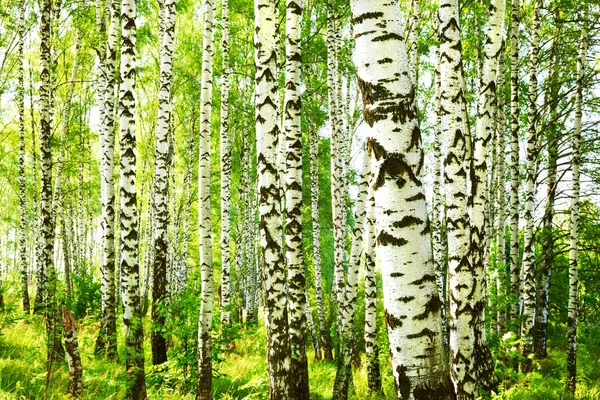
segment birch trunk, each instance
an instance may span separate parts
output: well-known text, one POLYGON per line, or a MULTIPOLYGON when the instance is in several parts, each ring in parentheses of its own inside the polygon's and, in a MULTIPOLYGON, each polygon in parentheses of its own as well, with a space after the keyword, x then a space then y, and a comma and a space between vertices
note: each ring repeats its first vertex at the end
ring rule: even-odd
MULTIPOLYGON (((96 343, 96 353, 106 349, 109 360, 117 357, 116 326, 115 257, 115 201, 114 178, 114 145, 115 139, 113 114, 116 78, 116 68, 117 38, 120 19, 121 5, 119 0, 111 2, 111 19, 106 46, 106 51, 101 58, 101 64, 100 84, 105 85, 99 88, 100 95, 98 99, 101 119, 100 130, 101 164, 102 240, 101 272, 102 276, 102 309, 101 326, 96 343)), ((100 44, 101 48, 104 48, 104 44, 100 44)))
POLYGON ((397 1, 383 3, 373 0, 351 0, 351 7, 356 45, 355 58, 359 86, 362 92, 364 120, 367 125, 367 145, 373 176, 375 207, 376 254, 381 261, 385 310, 396 396, 401 399, 454 399, 454 392, 444 360, 443 340, 441 326, 440 302, 432 260, 429 223, 423 185, 420 177, 423 164, 423 155, 414 99, 415 92, 409 72, 409 66, 402 33, 401 12, 397 1))
POLYGON ((19 4, 19 31, 18 54, 18 84, 17 101, 19 116, 19 198, 20 208, 19 231, 19 267, 21 274, 21 286, 23 313, 30 314, 30 302, 28 290, 28 267, 26 250, 27 228, 27 211, 26 188, 25 163, 25 106, 24 101, 25 89, 24 84, 23 51, 25 31, 25 0, 21 0, 19 4))
POLYGON ((466 121, 462 119, 465 99, 463 89, 461 44, 457 1, 446 0, 441 2, 438 8, 440 44, 441 106, 440 128, 445 142, 448 143, 447 153, 444 157, 444 168, 446 201, 448 208, 446 217, 448 241, 448 271, 450 307, 449 337, 451 376, 459 399, 473 398, 476 387, 477 378, 474 365, 476 328, 479 320, 479 310, 474 308, 478 301, 476 292, 482 288, 474 270, 469 255, 470 222, 468 218, 467 187, 467 172, 469 163, 467 155, 467 143, 470 139, 464 132, 466 121))
POLYGON ((420 0, 412 0, 412 11, 409 23, 408 44, 410 47, 408 51, 410 58, 410 73, 415 89, 418 87, 418 42, 420 15, 421 11, 420 6, 420 0))
POLYGON ((365 222, 365 236, 366 240, 364 249, 365 257, 365 324, 364 333, 368 385, 370 393, 377 395, 383 393, 382 388, 381 370, 379 360, 379 347, 377 341, 377 289, 376 266, 376 259, 375 248, 376 244, 374 212, 375 212, 375 201, 372 183, 372 175, 369 164, 368 187, 365 222))
POLYGON ((269 396, 272 400, 290 398, 290 354, 287 298, 286 293, 284 259, 281 241, 282 231, 280 212, 282 201, 278 184, 277 145, 280 130, 278 121, 277 78, 277 38, 279 30, 278 9, 275 3, 267 0, 254 0, 255 20, 255 33, 254 37, 256 73, 255 77, 256 133, 258 164, 259 221, 260 233, 260 262, 263 272, 265 323, 267 335, 268 369, 269 377, 269 396))
POLYGON ((200 142, 198 186, 198 211, 200 246, 201 298, 199 323, 198 328, 198 388, 196 400, 212 400, 212 342, 211 338, 212 326, 212 313, 214 294, 214 281, 212 267, 212 247, 210 209, 211 205, 210 196, 210 152, 212 101, 213 60, 214 56, 214 11, 215 5, 212 0, 203 0, 204 17, 201 99, 200 112, 200 142))
POLYGON ((444 243, 442 237, 442 221, 444 214, 444 205, 441 190, 441 183, 440 183, 442 160, 440 121, 441 115, 440 109, 441 105, 441 84, 439 48, 435 48, 435 115, 436 127, 433 142, 433 195, 431 209, 431 219, 433 258, 433 268, 435 272, 438 291, 440 295, 442 319, 442 329, 444 340, 444 348, 447 353, 448 350, 448 322, 446 318, 446 299, 445 280, 444 243))
POLYGON ((337 61, 334 0, 328 0, 327 5, 327 74, 328 96, 329 120, 331 128, 330 148, 331 160, 331 190, 334 245, 334 292, 337 306, 341 305, 343 300, 344 270, 344 252, 345 244, 343 230, 343 222, 344 216, 342 188, 343 170, 343 161, 341 141, 341 131, 340 126, 343 122, 339 118, 337 99, 338 74, 337 61))
POLYGON ((285 186, 285 204, 286 210, 285 243, 288 274, 288 278, 290 353, 291 357, 290 374, 290 397, 299 400, 310 398, 309 389, 308 364, 306 354, 306 317, 305 272, 302 242, 302 146, 300 97, 301 51, 301 25, 304 2, 300 0, 286 0, 286 59, 285 80, 284 117, 286 165, 285 186))
POLYGON ((337 370, 333 393, 333 399, 340 400, 344 400, 348 398, 348 392, 352 371, 351 366, 354 332, 353 333, 358 286, 358 278, 361 260, 363 252, 363 236, 365 217, 366 213, 365 208, 365 204, 368 188, 368 171, 369 167, 368 156, 365 152, 363 156, 363 162, 362 167, 357 176, 358 192, 354 213, 355 225, 352 231, 352 245, 344 294, 344 302, 339 306, 340 320, 343 326, 337 330, 341 333, 339 338, 340 340, 339 351, 337 358, 337 370))
POLYGON ((511 42, 510 46, 511 60, 510 74, 511 122, 511 156, 509 164, 510 170, 510 209, 509 213, 510 235, 510 263, 509 268, 511 287, 508 301, 510 309, 509 316, 509 330, 518 334, 519 328, 519 303, 520 281, 519 254, 519 199, 518 195, 519 185, 519 119, 520 115, 519 106, 519 51, 518 34, 520 22, 520 9, 519 0, 512 0, 511 13, 511 42))
POLYGON ((250 167, 252 158, 251 153, 252 148, 249 144, 247 138, 245 144, 247 150, 245 153, 244 171, 243 171, 245 182, 245 214, 244 237, 246 256, 245 260, 247 284, 246 285, 246 296, 247 322, 251 325, 257 324, 256 302, 256 298, 255 294, 256 290, 257 273, 254 260, 255 256, 254 249, 254 239, 253 228, 255 216, 254 212, 253 191, 253 187, 250 177, 250 167))
POLYGON ((523 321, 521 329, 522 342, 520 348, 521 354, 525 359, 520 366, 521 372, 530 372, 532 365, 529 355, 532 351, 532 344, 535 316, 536 291, 535 278, 536 269, 535 260, 534 211, 535 189, 535 164, 538 152, 536 126, 537 108, 536 104, 537 96, 537 71, 539 44, 540 12, 542 0, 536 0, 534 7, 534 16, 532 30, 530 61, 528 104, 529 102, 528 119, 527 146, 527 165, 524 221, 525 219, 524 238, 523 267, 523 321))
POLYGON ((40 36, 40 87, 39 91, 40 101, 40 152, 42 177, 40 198, 42 255, 43 271, 42 277, 44 290, 42 301, 42 309, 46 319, 48 362, 47 370, 49 374, 52 367, 52 361, 64 357, 64 350, 61 343, 61 335, 56 306, 56 272, 53 258, 54 246, 53 212, 52 207, 52 161, 51 136, 52 132, 51 123, 52 108, 51 93, 52 92, 50 71, 51 57, 50 47, 51 43, 51 0, 44 0, 41 7, 40 36))
POLYGON ((571 202, 570 229, 569 278, 569 285, 567 347, 567 371, 566 392, 575 394, 576 384, 576 356, 578 305, 578 259, 579 225, 580 168, 581 158, 580 149, 583 95, 584 66, 587 47, 587 33, 584 27, 581 33, 581 39, 577 67, 577 74, 575 108, 575 123, 572 144, 572 152, 571 166, 573 177, 573 192, 571 202))
POLYGON ((323 352, 322 356, 324 360, 333 360, 330 334, 325 313, 322 279, 321 256, 319 209, 319 170, 318 159, 319 137, 318 132, 314 132, 310 138, 310 160, 311 210, 313 241, 313 265, 315 276, 315 292, 316 296, 320 341, 323 352))
POLYGON ((470 247, 471 265, 475 286, 475 290, 469 301, 473 311, 474 324, 474 355, 473 364, 476 381, 479 386, 488 392, 495 389, 494 366, 490 350, 486 341, 485 322, 485 270, 484 265, 486 257, 486 217, 485 212, 486 204, 490 204, 486 194, 486 183, 488 147, 494 133, 496 112, 495 108, 497 81, 498 59, 502 53, 503 45, 503 31, 505 7, 505 0, 492 0, 489 7, 489 18, 486 29, 486 38, 484 46, 484 57, 480 79, 478 103, 478 113, 475 137, 473 143, 473 157, 470 170, 470 207, 469 211, 470 223, 470 247))
POLYGON ((155 256, 153 265, 152 312, 153 329, 151 335, 152 359, 153 365, 158 365, 167 361, 167 344, 163 331, 166 320, 166 312, 164 308, 168 300, 167 279, 167 260, 169 244, 168 230, 170 217, 169 208, 170 153, 171 89, 171 82, 173 58, 173 46, 175 29, 176 7, 176 0, 163 0, 163 6, 161 17, 161 23, 163 31, 160 46, 160 88, 158 94, 158 113, 155 143, 154 194, 154 234, 153 239, 155 256))
POLYGON ((134 0, 122 0, 121 63, 120 69, 121 77, 119 105, 120 129, 120 175, 119 179, 120 193, 120 226, 121 242, 120 260, 123 309, 123 316, 125 328, 125 345, 127 380, 127 397, 136 400, 142 400, 146 398, 143 343, 144 335, 143 330, 139 287, 138 220, 136 174, 136 141, 135 126, 136 104, 135 94, 136 76, 136 4, 134 0))
POLYGON ((222 40, 221 45, 223 58, 222 63, 221 110, 220 143, 221 177, 221 251, 222 257, 221 268, 222 307, 221 322, 224 326, 230 326, 230 299, 231 295, 230 268, 230 200, 231 158, 231 152, 229 142, 229 129, 228 125, 229 111, 229 76, 230 72, 229 61, 229 30, 228 7, 228 0, 222 0, 222 40))
POLYGON ((556 83, 558 79, 557 70, 558 64, 556 52, 556 41, 553 42, 552 48, 550 72, 547 81, 547 95, 550 103, 549 124, 547 131, 547 153, 548 161, 546 182, 547 186, 544 214, 542 220, 542 262, 539 279, 539 291, 537 301, 537 308, 534 337, 534 350, 536 359, 543 359, 547 357, 547 339, 549 295, 551 280, 551 274, 554 263, 554 234, 553 230, 554 204, 556 196, 557 184, 558 139, 557 134, 557 111, 560 83, 556 83))
POLYGON ((505 256, 506 235, 505 224, 506 222, 505 213, 505 126, 506 118, 504 109, 505 105, 505 79, 504 60, 505 54, 503 45, 499 55, 499 66, 497 74, 496 121, 496 136, 497 134, 496 155, 497 196, 496 194, 497 207, 495 223, 496 227, 496 266, 497 276, 496 285, 498 296, 497 306, 498 334, 503 335, 506 329, 506 324, 499 321, 506 321, 507 305, 508 304, 506 287, 507 279, 507 274, 505 266, 505 256))

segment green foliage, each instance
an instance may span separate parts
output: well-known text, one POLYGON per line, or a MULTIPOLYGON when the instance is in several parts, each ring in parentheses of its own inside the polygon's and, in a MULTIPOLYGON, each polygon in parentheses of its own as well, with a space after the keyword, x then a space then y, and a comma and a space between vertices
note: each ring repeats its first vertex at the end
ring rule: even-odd
POLYGON ((79 319, 88 316, 93 316, 99 319, 101 307, 101 285, 99 281, 95 279, 92 271, 87 268, 79 268, 76 273, 72 273, 74 292, 74 298, 73 311, 76 318, 79 319))

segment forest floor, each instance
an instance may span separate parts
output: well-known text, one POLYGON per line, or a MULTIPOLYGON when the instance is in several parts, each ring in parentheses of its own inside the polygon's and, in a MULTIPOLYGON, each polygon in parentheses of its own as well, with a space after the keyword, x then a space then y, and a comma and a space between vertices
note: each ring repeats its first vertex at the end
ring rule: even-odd
MULTIPOLYGON (((64 399, 68 383, 68 368, 64 361, 56 362, 49 380, 46 398, 45 328, 42 319, 38 316, 24 317, 13 300, 0 314, 0 400, 25 399, 64 399)), ((214 335, 216 348, 229 348, 230 352, 213 355, 215 373, 213 387, 216 399, 267 399, 268 379, 266 370, 264 326, 260 317, 259 327, 238 330, 234 348, 231 340, 226 343, 218 335, 214 335)), ((508 368, 503 375, 505 382, 493 399, 524 399, 530 400, 573 399, 564 394, 565 358, 566 345, 551 339, 563 334, 555 329, 550 332, 549 358, 540 362, 534 361, 534 372, 526 377, 508 368)), ((95 340, 98 330, 97 316, 80 319, 78 330, 78 337, 84 372, 84 399, 125 399, 124 387, 125 369, 122 363, 112 362, 93 354, 95 340)), ((170 354, 171 359, 165 368, 158 370, 150 365, 151 359, 148 330, 146 325, 146 382, 149 399, 193 399, 194 375, 195 367, 194 338, 190 337, 187 346, 182 345, 181 332, 176 335, 178 354, 170 354)), ((592 400, 600 399, 600 330, 594 329, 584 332, 578 347, 578 381, 577 399, 592 400)), ((312 399, 327 399, 331 398, 336 369, 334 362, 314 362, 312 348, 308 355, 311 392, 312 399)), ((368 394, 365 363, 363 358, 363 366, 354 371, 354 385, 350 399, 393 399, 393 383, 389 365, 382 364, 384 396, 374 397, 368 394)), ((122 329, 119 334, 119 346, 123 342, 122 329)), ((388 362, 385 357, 380 357, 383 363, 388 362)), ((510 357, 510 348, 505 353, 510 357)))

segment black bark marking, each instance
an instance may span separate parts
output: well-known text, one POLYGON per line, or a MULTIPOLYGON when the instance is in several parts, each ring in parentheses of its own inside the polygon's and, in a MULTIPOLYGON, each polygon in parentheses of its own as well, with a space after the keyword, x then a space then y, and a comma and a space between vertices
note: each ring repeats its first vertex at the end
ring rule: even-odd
POLYGON ((425 309, 424 309, 423 313, 415 315, 412 319, 419 320, 423 320, 427 318, 429 314, 433 313, 437 313, 441 308, 441 302, 438 295, 433 295, 430 299, 425 305, 425 309))
POLYGON ((388 313, 387 309, 384 311, 386 323, 389 329, 394 329, 403 325, 402 320, 406 318, 406 316, 403 316, 397 317, 392 314, 388 313))
POLYGON ((381 231, 377 238, 377 244, 381 246, 393 245, 399 247, 404 245, 408 243, 408 241, 403 238, 397 238, 390 234, 384 231, 381 231))

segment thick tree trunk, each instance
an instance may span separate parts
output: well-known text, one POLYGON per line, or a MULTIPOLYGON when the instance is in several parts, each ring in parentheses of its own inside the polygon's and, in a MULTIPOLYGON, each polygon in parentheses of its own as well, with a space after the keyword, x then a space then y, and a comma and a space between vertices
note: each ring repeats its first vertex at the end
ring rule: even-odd
POLYGON ((214 11, 215 5, 212 0, 203 0, 204 20, 201 97, 200 114, 200 142, 198 186, 198 211, 200 246, 201 299, 198 332, 198 390, 196 396, 197 400, 212 400, 212 342, 211 338, 212 326, 212 313, 214 294, 214 281, 212 267, 212 245, 210 211, 211 204, 210 197, 210 166, 211 156, 210 152, 212 101, 212 90, 214 47, 214 11))
POLYGON ((176 0, 164 0, 161 16, 161 24, 163 31, 160 47, 160 87, 158 95, 158 119, 155 142, 154 195, 154 234, 153 239, 155 255, 153 266, 154 283, 152 290, 152 317, 153 327, 151 337, 152 359, 153 365, 158 365, 167 361, 167 348, 166 339, 163 331, 166 319, 166 312, 165 307, 168 300, 167 268, 169 243, 168 230, 170 218, 169 207, 170 137, 171 107, 171 83, 176 11, 176 0))
POLYGON ((323 352, 322 356, 324 360, 333 360, 331 341, 325 313, 322 278, 321 255, 319 209, 319 169, 318 160, 319 136, 318 132, 313 132, 310 137, 310 157, 311 213, 313 240, 313 265, 315 276, 315 288, 319 329, 320 341, 323 352))
POLYGON ((136 107, 135 96, 136 74, 136 4, 134 0, 122 0, 121 63, 120 94, 119 101, 120 133, 120 175, 119 179, 120 193, 120 222, 121 242, 120 256, 121 282, 123 301, 123 316, 125 328, 125 360, 127 375, 127 397, 136 400, 142 400, 146 398, 143 342, 144 336, 142 322, 139 282, 138 221, 136 174, 136 144, 135 123, 136 107))
POLYGON ((577 62, 577 75, 575 109, 575 125, 573 134, 571 168, 573 176, 573 192, 571 202, 570 237, 569 270, 568 328, 567 337, 567 371, 566 392, 575 394, 576 384, 576 354, 578 298, 578 257, 579 223, 580 167, 581 159, 580 149, 583 94, 584 65, 587 46, 587 33, 584 27, 581 33, 579 56, 577 62))
POLYGON ((265 323, 267 335, 268 368, 269 378, 269 398, 275 400, 290 398, 290 353, 286 288, 286 279, 281 239, 282 229, 280 213, 282 201, 278 185, 277 146, 280 130, 278 121, 277 76, 277 39, 279 28, 277 3, 265 0, 254 0, 255 20, 255 57, 256 73, 255 77, 256 135, 258 162, 259 223, 260 231, 260 263, 263 274, 265 323))
POLYGON ((519 185, 519 74, 518 68, 519 66, 519 60, 518 55, 519 51, 518 34, 520 22, 520 9, 519 0, 512 0, 511 17, 511 40, 510 49, 511 57, 510 78, 511 132, 510 183, 510 208, 509 214, 510 236, 510 259, 509 270, 511 287, 508 301, 509 307, 509 330, 516 333, 519 333, 519 303, 520 281, 519 254, 519 199, 518 195, 519 185))
POLYGON ((532 365, 529 355, 532 351, 532 343, 536 309, 535 256, 534 213, 535 189, 535 165, 538 153, 537 144, 536 122, 537 112, 537 71, 539 44, 540 14, 541 0, 535 0, 534 13, 532 31, 530 61, 528 104, 529 102, 528 119, 527 146, 527 164, 524 221, 525 219, 524 238, 523 267, 523 323, 521 329, 522 342, 520 348, 521 354, 525 359, 520 366, 521 372, 530 372, 532 365))
POLYGON ((288 277, 289 316, 290 363, 290 397, 297 400, 309 399, 308 364, 306 354, 305 271, 302 242, 302 145, 300 97, 301 49, 301 29, 302 13, 304 4, 302 0, 286 0, 286 52, 284 116, 286 166, 285 183, 285 205, 286 209, 285 228, 285 242, 288 277))
POLYGON ((365 152, 363 156, 363 165, 357 176, 358 191, 354 215, 355 225, 352 231, 352 245, 344 294, 344 301, 339 308, 341 326, 338 330, 341 334, 339 338, 340 342, 337 358, 337 370, 333 393, 333 399, 340 400, 344 400, 348 398, 348 392, 349 386, 352 376, 351 364, 354 334, 354 320, 358 288, 358 278, 361 260, 363 252, 363 236, 365 217, 365 205, 368 189, 368 175, 369 169, 368 156, 365 152))
POLYGON ((25 161, 25 106, 24 101, 25 89, 24 84, 23 51, 25 31, 25 0, 21 0, 19 4, 19 31, 18 54, 18 82, 17 101, 19 116, 19 198, 20 208, 19 231, 19 267, 21 274, 21 292, 23 311, 26 315, 30 313, 30 302, 28 290, 28 269, 26 249, 27 229, 27 211, 25 161))
POLYGON ((397 1, 385 3, 373 0, 351 0, 351 7, 356 45, 355 58, 359 86, 362 94, 367 135, 367 145, 373 176, 375 207, 376 253, 381 262, 385 310, 396 396, 401 399, 454 399, 454 392, 445 361, 441 323, 440 302, 432 260, 429 223, 423 185, 420 177, 423 164, 423 155, 414 99, 414 87, 410 78, 408 61, 402 33, 401 11, 397 1))
POLYGON ((222 257, 221 268, 221 286, 222 300, 221 304, 222 308, 221 321, 222 325, 226 326, 230 326, 230 299, 231 295, 230 268, 230 200, 231 158, 231 152, 229 142, 229 130, 228 126, 229 112, 229 76, 230 72, 229 61, 229 30, 228 7, 228 0, 222 0, 222 41, 221 45, 222 51, 222 64, 221 107, 220 146, 221 176, 221 250, 222 257))

